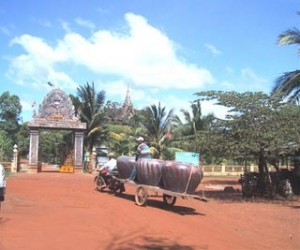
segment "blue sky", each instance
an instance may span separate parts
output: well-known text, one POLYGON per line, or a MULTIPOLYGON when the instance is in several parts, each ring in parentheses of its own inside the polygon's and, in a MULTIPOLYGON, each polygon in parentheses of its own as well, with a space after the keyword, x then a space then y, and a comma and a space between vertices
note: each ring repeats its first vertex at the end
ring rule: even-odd
MULTIPOLYGON (((94 82, 96 89, 106 91, 106 99, 123 103, 129 84, 132 101, 136 109, 160 102, 169 109, 174 108, 178 113, 181 108, 189 109, 190 102, 196 99, 195 92, 210 90, 237 91, 261 91, 269 93, 276 78, 284 72, 299 69, 299 57, 296 46, 278 46, 276 42, 278 35, 289 28, 299 27, 300 16, 295 13, 300 10, 300 0, 208 0, 112 0, 66 1, 0 0, 0 93, 7 91, 20 97, 23 121, 31 120, 33 111, 32 103, 41 104, 44 98, 52 89, 47 83, 49 81, 69 94, 76 94, 76 88, 88 82, 94 82)), ((224 115, 224 110, 209 103, 202 103, 203 114, 212 112, 219 116, 224 115)))

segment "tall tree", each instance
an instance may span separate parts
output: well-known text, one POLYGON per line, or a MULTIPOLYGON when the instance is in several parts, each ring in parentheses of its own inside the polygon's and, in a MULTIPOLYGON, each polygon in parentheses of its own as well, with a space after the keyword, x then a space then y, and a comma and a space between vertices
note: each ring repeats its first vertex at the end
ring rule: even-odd
MULTIPOLYGON (((281 76, 276 79, 275 83, 271 92, 272 95, 279 95, 283 97, 287 97, 289 102, 298 103, 299 105, 300 91, 300 70, 293 70, 295 71, 286 72, 281 76)), ((277 41, 279 45, 289 45, 293 44, 298 45, 300 44, 300 30, 297 28, 293 28, 287 30, 280 34, 277 41)), ((300 54, 300 49, 298 49, 298 54, 300 54)), ((298 15, 300 15, 300 12, 298 12, 298 15)))
POLYGON ((145 108, 141 111, 141 117, 142 115, 141 123, 145 129, 146 137, 150 145, 156 149, 157 157, 159 158, 162 152, 165 148, 165 146, 169 139, 171 134, 171 127, 174 120, 174 110, 172 109, 167 112, 166 107, 162 107, 160 101, 157 105, 152 105, 145 108))
POLYGON ((5 131, 11 138, 14 144, 15 142, 16 144, 16 134, 19 128, 20 115, 21 113, 22 107, 20 103, 19 97, 15 95, 12 95, 7 91, 0 96, 0 130, 5 131))
POLYGON ((20 156, 23 157, 27 157, 29 152, 30 142, 29 132, 30 133, 28 126, 28 124, 27 122, 20 124, 19 130, 16 136, 17 140, 18 151, 20 156))
POLYGON ((5 161, 9 161, 11 159, 13 151, 13 144, 11 138, 5 132, 0 130, 0 162, 5 161))
POLYGON ((279 160, 279 153, 283 151, 283 147, 288 152, 292 152, 299 149, 300 142, 299 137, 300 128, 296 125, 300 120, 300 110, 298 106, 293 110, 286 104, 281 102, 279 98, 272 98, 265 94, 259 92, 257 93, 249 92, 243 93, 210 91, 212 92, 202 92, 196 93, 201 99, 216 100, 218 104, 228 108, 228 113, 225 120, 219 120, 215 125, 214 130, 210 131, 203 135, 206 140, 206 145, 211 148, 215 154, 222 154, 231 157, 240 157, 245 158, 253 157, 256 161, 258 165, 260 174, 260 182, 264 190, 267 186, 265 180, 269 176, 268 172, 267 163, 274 163, 274 158, 279 160), (294 123, 286 122, 290 120, 294 123))
POLYGON ((77 97, 71 97, 71 99, 80 116, 81 121, 87 123, 87 131, 85 143, 87 148, 89 152, 92 152, 93 147, 99 142, 103 139, 103 134, 104 130, 102 125, 104 121, 105 117, 103 109, 103 105, 105 100, 105 91, 101 91, 97 93, 94 86, 94 83, 91 84, 87 83, 85 85, 77 88, 77 97))
POLYGON ((199 100, 195 101, 197 102, 191 104, 192 115, 188 110, 183 109, 179 110, 183 113, 185 120, 190 127, 190 134, 194 134, 195 135, 197 131, 198 130, 203 127, 203 122, 201 118, 202 115, 201 104, 199 100))
POLYGON ((172 145, 178 148, 178 147, 184 150, 188 151, 199 152, 201 148, 201 158, 205 157, 205 150, 200 143, 194 143, 199 141, 199 137, 208 129, 215 118, 213 114, 209 114, 205 116, 202 115, 202 111, 201 104, 200 100, 195 100, 197 101, 191 103, 191 113, 189 110, 183 109, 180 110, 184 116, 185 122, 180 121, 180 123, 174 130, 174 140, 172 141, 172 145))

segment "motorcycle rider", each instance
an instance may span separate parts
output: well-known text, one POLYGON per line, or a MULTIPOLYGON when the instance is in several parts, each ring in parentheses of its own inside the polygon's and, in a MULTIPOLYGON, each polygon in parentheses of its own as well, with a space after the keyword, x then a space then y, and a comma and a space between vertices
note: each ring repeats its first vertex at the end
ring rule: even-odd
MULTIPOLYGON (((109 153, 108 155, 108 159, 110 159, 102 166, 101 166, 99 170, 100 172, 104 170, 105 169, 109 170, 108 171, 108 173, 104 176, 102 177, 106 179, 105 181, 110 178, 111 178, 112 174, 113 176, 113 171, 116 167, 117 162, 115 158, 114 159, 114 155, 113 153, 109 153)), ((106 186, 105 183, 102 187, 103 188, 107 187, 106 186)))

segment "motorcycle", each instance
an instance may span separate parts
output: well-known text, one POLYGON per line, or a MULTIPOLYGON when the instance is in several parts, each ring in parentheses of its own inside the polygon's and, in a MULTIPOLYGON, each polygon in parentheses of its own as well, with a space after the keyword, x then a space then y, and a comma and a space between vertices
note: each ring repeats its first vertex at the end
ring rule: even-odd
POLYGON ((123 183, 117 179, 115 179, 119 177, 117 169, 112 171, 112 176, 110 173, 108 169, 106 167, 105 169, 99 170, 99 173, 96 177, 95 175, 94 181, 96 186, 96 190, 102 192, 107 188, 112 192, 117 195, 121 194, 126 191, 123 183))
POLYGON ((245 197, 253 197, 257 196, 258 192, 258 187, 257 189, 258 183, 258 177, 256 174, 252 173, 246 173, 242 175, 239 181, 240 185, 241 183, 242 191, 242 195, 245 197))

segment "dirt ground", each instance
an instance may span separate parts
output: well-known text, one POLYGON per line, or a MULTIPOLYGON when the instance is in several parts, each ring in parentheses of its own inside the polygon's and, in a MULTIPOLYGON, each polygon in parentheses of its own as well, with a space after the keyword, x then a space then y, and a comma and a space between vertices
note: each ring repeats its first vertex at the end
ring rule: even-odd
POLYGON ((136 205, 134 201, 135 186, 126 185, 126 193, 120 196, 116 196, 107 192, 101 193, 95 190, 92 174, 43 172, 36 174, 26 174, 22 173, 11 176, 7 179, 7 191, 0 215, 0 250, 61 250, 88 250, 107 249, 111 250, 132 249, 182 250, 215 249, 300 249, 300 200, 295 198, 290 201, 277 200, 272 202, 261 200, 243 200, 237 182, 237 178, 204 178, 198 189, 200 194, 204 193, 210 201, 204 202, 193 199, 183 199, 179 198, 173 208, 167 208, 163 205, 162 197, 154 194, 149 199, 146 206, 141 207, 136 205), (234 192, 227 193, 223 191, 225 186, 233 186, 234 192))

